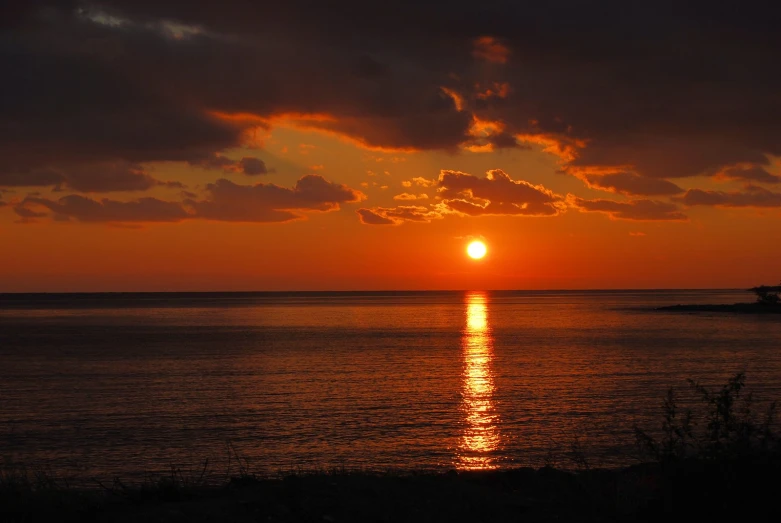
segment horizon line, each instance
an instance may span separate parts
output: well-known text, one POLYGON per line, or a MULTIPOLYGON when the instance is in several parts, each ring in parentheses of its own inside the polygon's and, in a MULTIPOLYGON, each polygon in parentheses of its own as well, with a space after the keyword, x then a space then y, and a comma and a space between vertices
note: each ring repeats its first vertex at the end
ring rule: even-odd
POLYGON ((698 287, 684 288, 666 287, 652 288, 584 288, 554 289, 391 289, 315 290, 248 290, 244 291, 228 290, 215 290, 201 291, 197 290, 159 291, 155 290, 131 291, 0 291, 0 296, 29 295, 118 295, 141 294, 323 294, 410 293, 445 293, 488 292, 494 293, 513 292, 541 293, 552 292, 639 292, 684 291, 743 291, 750 292, 754 288, 728 287, 698 287))

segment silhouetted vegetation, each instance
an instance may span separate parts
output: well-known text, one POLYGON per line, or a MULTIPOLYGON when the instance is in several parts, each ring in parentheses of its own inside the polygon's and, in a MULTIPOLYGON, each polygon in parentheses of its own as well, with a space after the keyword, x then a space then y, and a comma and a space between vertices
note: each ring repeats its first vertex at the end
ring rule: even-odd
POLYGON ((679 405, 678 394, 671 387, 663 401, 663 419, 660 439, 656 439, 640 428, 635 428, 637 443, 642 453, 660 462, 693 458, 713 460, 756 458, 779 453, 781 449, 779 438, 773 431, 776 412, 776 402, 770 403, 761 414, 757 414, 752 393, 745 393, 745 375, 739 372, 718 390, 712 391, 692 380, 688 381, 690 387, 702 401, 699 409, 692 408, 682 409, 679 405))
POLYGON ((781 284, 778 286, 771 286, 761 285, 750 289, 757 295, 756 302, 759 304, 769 306, 777 306, 781 305, 781 297, 779 297, 779 292, 781 292, 781 284))
POLYGON ((747 390, 745 376, 741 372, 714 390, 689 380, 688 395, 670 389, 662 402, 662 418, 657 430, 635 429, 637 443, 645 463, 614 470, 592 469, 578 438, 574 437, 569 458, 577 470, 559 470, 549 466, 498 471, 429 473, 370 473, 340 470, 311 473, 292 472, 276 477, 259 477, 250 472, 249 463, 229 444, 229 465, 225 481, 217 485, 207 482, 209 462, 187 471, 172 466, 168 473, 132 486, 115 479, 109 486, 96 482, 93 489, 77 488, 47 472, 33 472, 7 468, 0 471, 0 522, 72 521, 213 521, 315 521, 319 522, 414 521, 651 521, 721 519, 750 520, 765 516, 768 510, 774 510, 781 474, 781 444, 775 429, 775 403, 760 407, 747 390))

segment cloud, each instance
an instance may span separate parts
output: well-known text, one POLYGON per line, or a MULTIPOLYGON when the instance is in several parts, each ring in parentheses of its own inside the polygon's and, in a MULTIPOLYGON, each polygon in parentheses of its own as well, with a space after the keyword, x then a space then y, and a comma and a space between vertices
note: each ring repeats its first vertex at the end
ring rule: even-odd
POLYGON ((87 163, 75 165, 70 165, 64 169, 50 168, 46 167, 12 172, 0 173, 0 186, 9 187, 23 186, 36 187, 55 186, 58 191, 68 189, 88 193, 95 193, 129 191, 145 191, 153 187, 162 186, 173 188, 184 188, 183 183, 174 181, 160 181, 153 177, 140 165, 122 161, 112 162, 87 163))
MULTIPOLYGON (((143 191, 159 185, 166 185, 166 182, 161 182, 152 177, 139 165, 121 162, 117 163, 90 165, 85 166, 63 173, 64 184, 70 189, 81 192, 143 191)), ((173 182, 173 187, 177 186, 176 182, 173 182)))
POLYGON ((761 187, 749 185, 743 192, 739 191, 734 191, 728 192, 711 190, 691 189, 686 192, 683 196, 676 200, 688 206, 708 206, 731 207, 764 207, 768 208, 777 207, 781 207, 781 193, 773 192, 761 187))
POLYGON ((165 201, 150 197, 127 201, 122 201, 104 198, 100 200, 78 195, 67 195, 57 200, 29 196, 14 208, 21 217, 38 218, 47 214, 36 209, 47 209, 55 219, 63 220, 72 219, 82 222, 128 223, 151 222, 175 222, 191 219, 202 219, 222 221, 263 222, 284 222, 303 218, 305 212, 318 211, 325 212, 339 209, 340 204, 360 201, 366 198, 363 194, 344 185, 330 182, 317 175, 307 175, 298 180, 292 189, 270 184, 240 185, 223 178, 206 186, 207 199, 196 200, 193 193, 184 192, 184 196, 192 196, 182 201, 165 201))
MULTIPOLYGON (((433 182, 422 177, 412 179, 416 184, 428 187, 436 183, 439 202, 428 206, 410 206, 361 208, 357 212, 362 223, 372 225, 397 225, 406 221, 425 222, 442 218, 448 214, 467 216, 496 215, 521 216, 553 216, 563 211, 567 207, 562 197, 539 185, 535 186, 523 180, 512 180, 510 176, 498 169, 488 171, 485 179, 461 172, 442 170, 437 181, 433 182)), ((394 200, 417 201, 428 199, 426 194, 404 193, 394 196, 394 200)))
POLYGON ((243 129, 235 123, 222 120, 181 101, 184 97, 168 96, 151 85, 145 88, 146 72, 136 79, 125 70, 117 69, 95 50, 83 50, 84 46, 102 39, 107 47, 124 44, 110 34, 90 34, 82 24, 71 25, 68 20, 63 20, 65 35, 56 28, 46 43, 38 42, 34 33, 11 34, 0 48, 1 76, 14 79, 4 82, 0 90, 3 99, 14 100, 14 104, 1 104, 0 116, 0 173, 26 174, 43 168, 72 169, 85 162, 122 161, 132 163, 166 160, 177 161, 239 144, 243 129))
POLYGON ((686 220, 687 216, 680 211, 676 204, 644 199, 634 200, 623 202, 602 199, 588 200, 569 194, 566 202, 571 206, 578 209, 582 212, 594 212, 605 213, 612 219, 648 221, 665 220, 686 220))
POLYGON ((678 194, 684 191, 677 185, 665 179, 646 177, 630 172, 595 173, 583 172, 575 174, 584 181, 589 187, 616 193, 631 195, 654 196, 662 196, 678 194))
POLYGON ((362 224, 370 225, 395 225, 399 223, 382 215, 382 211, 381 207, 376 210, 365 208, 361 208, 356 211, 362 224))
POLYGON ((15 210, 21 217, 28 213, 33 217, 40 217, 44 214, 30 210, 30 206, 40 206, 46 208, 58 218, 71 218, 81 222, 131 223, 136 222, 177 222, 191 217, 180 203, 164 201, 155 198, 147 197, 131 201, 119 201, 108 199, 95 200, 90 198, 78 195, 67 195, 56 201, 44 198, 32 197, 26 198, 15 210))
MULTIPOLYGON (((253 128, 288 124, 335 134, 363 146, 382 149, 455 151, 468 147, 489 150, 533 144, 560 155, 561 168, 632 173, 631 180, 599 179, 600 187, 628 194, 640 184, 638 177, 665 180, 720 173, 759 183, 778 183, 777 176, 766 171, 771 157, 781 155, 781 105, 781 70, 772 66, 778 59, 778 8, 736 10, 716 4, 703 11, 694 5, 609 2, 598 9, 586 2, 520 4, 512 2, 470 3, 399 1, 379 15, 375 4, 349 1, 326 5, 308 0, 291 0, 272 9, 240 0, 226 0, 213 5, 204 2, 97 0, 89 2, 27 2, 3 20, 4 36, 0 49, 0 84, 0 177, 33 178, 47 168, 63 173, 84 162, 123 162, 183 161, 240 146, 253 128), (502 125, 477 139, 473 134, 475 121, 502 125), (727 173, 736 164, 754 167, 727 173), (405 39, 398 39, 398 27, 405 27, 405 39), (458 95, 459 104, 443 88, 458 95), (358 52, 353 42, 364 42, 358 52)), ((672 186, 664 183, 644 189, 647 195, 671 194, 672 186)))
POLYGON ((24 219, 30 219, 46 217, 48 213, 42 212, 38 212, 28 208, 19 205, 14 207, 14 212, 19 216, 24 219))
POLYGON ((491 36, 481 36, 473 41, 474 48, 472 54, 476 57, 490 62, 502 64, 506 63, 510 52, 508 48, 491 36))
POLYGON ((757 165, 741 165, 739 166, 732 166, 717 172, 715 176, 735 180, 741 180, 753 182, 768 183, 775 184, 781 182, 781 178, 777 175, 772 174, 762 167, 757 165))
POLYGON ((479 178, 470 174, 454 171, 441 170, 438 183, 438 193, 442 200, 443 207, 453 212, 474 216, 481 215, 509 215, 550 216, 558 214, 565 208, 562 197, 543 187, 521 180, 512 180, 508 174, 498 169, 487 171, 486 178, 479 178))
POLYGON ((243 173, 250 176, 267 174, 270 172, 263 161, 257 158, 253 157, 243 157, 239 162, 241 166, 243 173))
POLYGON ((208 169, 220 169, 227 173, 236 173, 241 172, 246 175, 252 176, 257 175, 264 175, 275 171, 272 169, 268 169, 264 161, 255 157, 243 157, 239 160, 235 161, 221 154, 216 153, 202 156, 197 156, 188 160, 188 164, 208 169))
POLYGON ((303 218, 303 211, 332 211, 340 209, 340 204, 358 202, 366 198, 364 194, 341 184, 329 182, 319 175, 306 175, 298 180, 293 188, 285 188, 273 184, 240 185, 223 178, 205 187, 210 198, 204 200, 186 200, 186 204, 193 209, 194 215, 199 218, 224 221, 263 222, 284 222, 303 218))
POLYGON ((392 208, 379 207, 369 208, 361 208, 356 211, 361 222, 367 225, 398 225, 404 222, 429 222, 434 219, 439 219, 443 217, 441 213, 422 206, 399 206, 392 208))
POLYGON ((12 171, 4 171, 0 170, 0 187, 29 187, 52 186, 63 183, 65 180, 62 173, 48 169, 32 169, 24 168, 12 171))
POLYGON ((415 177, 410 180, 401 182, 402 186, 406 188, 409 188, 413 186, 413 184, 423 187, 429 188, 430 187, 434 187, 438 184, 438 180, 434 179, 430 180, 422 177, 415 177))
POLYGON ((417 195, 410 193, 401 193, 393 197, 394 200, 413 200, 428 199, 428 195, 424 193, 417 195))

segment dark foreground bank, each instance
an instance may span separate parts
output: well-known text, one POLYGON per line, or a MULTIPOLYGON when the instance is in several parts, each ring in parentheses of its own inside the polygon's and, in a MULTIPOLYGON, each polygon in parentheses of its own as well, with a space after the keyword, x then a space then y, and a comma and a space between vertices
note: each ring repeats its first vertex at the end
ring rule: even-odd
POLYGON ((31 489, 6 483, 0 493, 0 520, 7 522, 89 521, 100 522, 148 521, 153 522, 345 522, 428 521, 667 521, 690 517, 700 521, 729 518, 774 520, 781 515, 777 499, 780 485, 781 462, 776 458, 757 461, 727 461, 689 460, 665 464, 645 464, 612 471, 598 470, 567 472, 550 468, 481 472, 453 472, 441 474, 375 475, 349 473, 297 475, 276 479, 235 478, 220 487, 193 487, 172 482, 128 489, 117 484, 95 492, 50 485, 31 489))

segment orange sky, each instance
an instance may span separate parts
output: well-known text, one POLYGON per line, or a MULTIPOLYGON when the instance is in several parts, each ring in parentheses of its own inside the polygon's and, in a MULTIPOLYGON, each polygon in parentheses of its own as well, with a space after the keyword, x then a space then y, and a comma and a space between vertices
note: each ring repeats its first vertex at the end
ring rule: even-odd
MULTIPOLYGON (((586 213, 570 207, 555 216, 462 216, 453 214, 425 223, 406 222, 396 225, 363 225, 355 210, 406 204, 392 198, 407 191, 430 196, 426 206, 436 201, 437 188, 405 187, 401 183, 417 177, 436 179, 441 169, 461 170, 484 178, 486 170, 497 169, 560 193, 595 198, 602 192, 586 188, 579 179, 558 173, 555 156, 534 150, 475 153, 383 153, 364 149, 329 135, 281 127, 266 133, 261 149, 229 151, 231 158, 255 153, 276 171, 261 181, 290 187, 303 173, 316 173, 364 192, 367 199, 329 212, 306 212, 302 219, 285 223, 243 223, 197 220, 168 223, 61 223, 43 218, 23 225, 8 205, 0 211, 4 252, 0 260, 0 292, 47 291, 319 290, 386 289, 552 289, 742 287, 778 280, 778 258, 781 253, 781 214, 778 210, 703 208, 688 208, 686 221, 622 220, 598 212, 586 213), (482 238, 490 249, 487 258, 471 261, 463 252, 470 238, 482 238)), ((192 187, 214 180, 214 172, 171 162, 151 166, 156 178, 181 181, 192 187)), ((163 198, 177 191, 160 187, 154 190, 163 198)), ((20 198, 22 190, 4 195, 8 202, 20 198)), ((138 197, 127 193, 126 201, 138 197)))
POLYGON ((600 9, 587 3, 537 4, 397 1, 391 8, 366 2, 328 3, 291 0, 274 6, 237 0, 183 2, 112 0, 65 3, 36 0, 15 7, 4 22, 0 54, 0 126, 0 292, 427 289, 739 288, 779 282, 781 246, 781 119, 778 31, 771 18, 714 6, 707 13, 674 5, 628 4, 600 9), (478 262, 465 256, 466 243, 478 237, 488 245, 488 256, 478 262))

